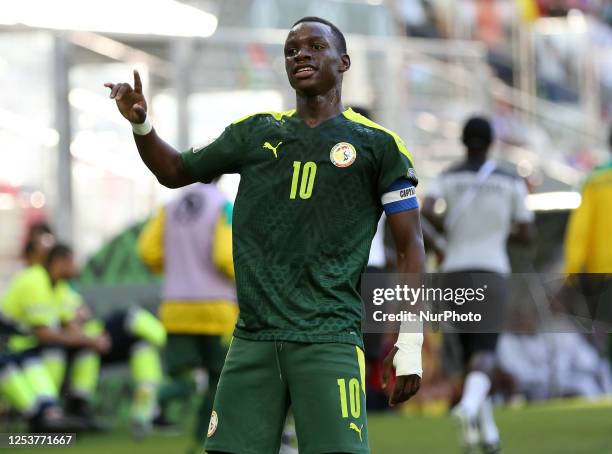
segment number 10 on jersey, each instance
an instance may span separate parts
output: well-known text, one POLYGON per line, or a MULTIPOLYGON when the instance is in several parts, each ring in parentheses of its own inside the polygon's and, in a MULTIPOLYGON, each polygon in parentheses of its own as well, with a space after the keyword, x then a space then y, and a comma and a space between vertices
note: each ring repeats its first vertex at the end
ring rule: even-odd
POLYGON ((298 185, 299 187, 299 197, 302 199, 308 199, 311 197, 317 168, 315 163, 311 161, 306 162, 302 167, 302 162, 298 161, 293 161, 293 173, 290 196, 290 199, 296 199, 298 192, 298 185))

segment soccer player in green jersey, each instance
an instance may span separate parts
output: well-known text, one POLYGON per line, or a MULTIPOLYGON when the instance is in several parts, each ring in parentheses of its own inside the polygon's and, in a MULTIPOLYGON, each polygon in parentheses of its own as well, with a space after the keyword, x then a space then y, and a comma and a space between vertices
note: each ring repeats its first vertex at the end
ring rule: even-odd
MULTIPOLYGON (((286 112, 263 112, 235 121, 210 145, 179 153, 157 136, 147 117, 147 107, 138 73, 134 71, 134 88, 126 83, 106 84, 122 115, 132 123, 136 145, 144 162, 163 185, 176 188, 200 181, 206 183, 225 173, 239 173, 241 178, 233 215, 233 252, 240 316, 219 383, 205 447, 209 453, 266 454, 278 452, 284 419, 290 405, 294 414, 300 454, 369 453, 365 406, 364 360, 360 333, 362 306, 357 286, 367 262, 370 244, 383 209, 387 212, 396 245, 400 272, 423 272, 424 250, 414 187, 417 183, 411 156, 397 135, 342 106, 341 93, 343 75, 351 67, 343 34, 331 23, 312 16, 297 21, 288 34, 284 48, 287 77, 296 94, 296 109, 286 112)), ((420 388, 422 334, 401 333, 386 363, 388 369, 395 367, 398 378, 391 395, 391 405, 408 399, 420 388)))

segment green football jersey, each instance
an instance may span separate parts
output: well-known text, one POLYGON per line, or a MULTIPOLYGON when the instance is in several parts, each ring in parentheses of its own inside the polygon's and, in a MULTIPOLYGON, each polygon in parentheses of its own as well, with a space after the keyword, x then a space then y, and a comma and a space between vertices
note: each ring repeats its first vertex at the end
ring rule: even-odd
POLYGON ((217 139, 207 146, 186 151, 182 156, 187 171, 200 181, 207 183, 225 173, 239 173, 241 177, 233 213, 233 254, 240 314, 235 333, 236 337, 255 340, 277 340, 312 343, 325 342, 341 342, 361 345, 362 302, 359 293, 360 276, 367 264, 372 239, 382 212, 381 196, 395 181, 404 178, 417 185, 411 157, 398 136, 349 109, 311 129, 292 111, 278 113, 265 112, 246 117, 228 126, 217 139))

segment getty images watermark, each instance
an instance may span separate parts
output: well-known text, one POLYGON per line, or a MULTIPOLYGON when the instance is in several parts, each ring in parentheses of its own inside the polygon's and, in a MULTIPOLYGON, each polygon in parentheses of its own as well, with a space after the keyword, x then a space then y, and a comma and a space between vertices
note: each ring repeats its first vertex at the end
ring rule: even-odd
POLYGON ((446 322, 450 321, 457 322, 482 322, 482 308, 476 312, 470 310, 466 312, 448 309, 441 311, 431 310, 437 305, 444 304, 462 306, 467 303, 484 302, 486 298, 487 283, 475 288, 443 288, 427 287, 424 283, 416 288, 408 284, 397 284, 392 287, 379 287, 373 289, 371 302, 375 306, 381 306, 385 304, 407 305, 412 310, 400 310, 396 312, 387 312, 381 309, 373 311, 372 317, 375 322, 446 322))
POLYGON ((517 273, 504 275, 493 273, 456 273, 408 274, 368 273, 362 275, 361 294, 364 305, 364 320, 362 328, 365 333, 395 332, 399 329, 406 332, 422 330, 424 325, 436 331, 462 333, 487 332, 507 332, 531 334, 539 332, 577 332, 612 331, 612 275, 517 273))

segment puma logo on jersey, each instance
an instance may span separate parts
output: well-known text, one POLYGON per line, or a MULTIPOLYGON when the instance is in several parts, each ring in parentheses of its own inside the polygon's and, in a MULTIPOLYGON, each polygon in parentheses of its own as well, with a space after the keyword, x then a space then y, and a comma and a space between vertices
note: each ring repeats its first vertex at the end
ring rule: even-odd
POLYGON ((362 439, 362 435, 363 423, 359 428, 355 423, 351 422, 349 426, 349 430, 353 430, 357 432, 359 436, 361 442, 363 441, 362 439))
POLYGON ((276 159, 278 157, 277 154, 277 150, 283 142, 281 141, 275 146, 273 146, 269 143, 271 142, 265 142, 263 146, 261 146, 265 149, 268 149, 272 151, 276 159))

